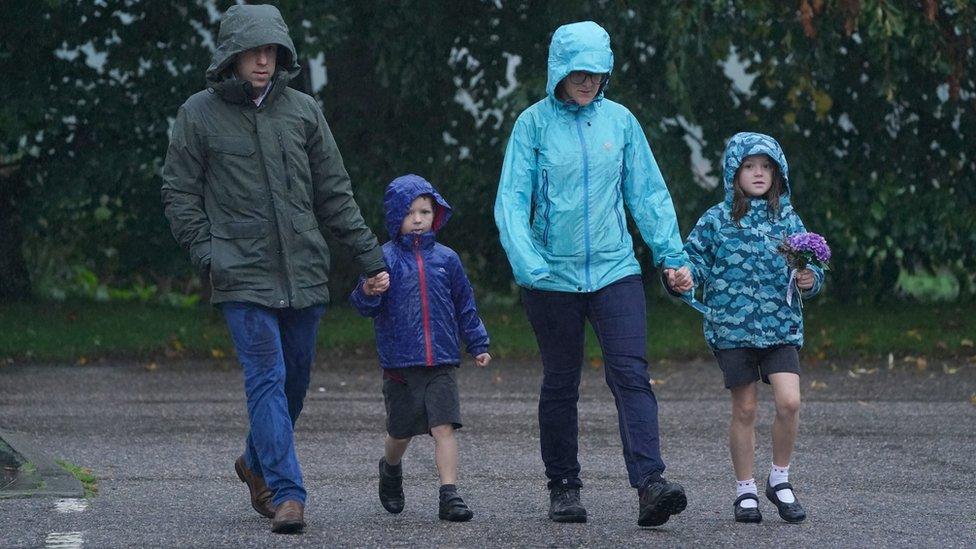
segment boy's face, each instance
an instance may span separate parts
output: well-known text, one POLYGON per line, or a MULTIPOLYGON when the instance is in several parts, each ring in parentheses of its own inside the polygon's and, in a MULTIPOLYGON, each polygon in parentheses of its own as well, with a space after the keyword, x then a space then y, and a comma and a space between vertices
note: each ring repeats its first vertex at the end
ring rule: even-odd
POLYGON ((410 208, 401 225, 401 234, 421 234, 431 230, 434 216, 433 200, 427 196, 420 196, 412 201, 410 208))
POLYGON ((249 81, 256 92, 263 93, 274 74, 276 69, 277 48, 276 44, 267 44, 244 51, 236 55, 234 70, 238 78, 249 81))
POLYGON ((751 197, 760 197, 766 194, 772 186, 773 168, 772 160, 765 154, 747 156, 742 162, 738 174, 737 184, 744 194, 751 197))

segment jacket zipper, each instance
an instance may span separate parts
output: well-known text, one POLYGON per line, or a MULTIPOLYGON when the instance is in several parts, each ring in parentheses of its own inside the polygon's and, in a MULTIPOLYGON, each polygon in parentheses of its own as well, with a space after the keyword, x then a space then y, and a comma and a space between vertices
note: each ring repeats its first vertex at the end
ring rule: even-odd
POLYGON ((414 251, 418 267, 422 313, 422 319, 425 344, 426 366, 430 367, 434 366, 433 359, 430 326, 429 304, 427 290, 424 262, 420 250, 420 237, 415 235, 414 242, 414 251))
POLYGON ((291 189, 291 181, 288 170, 288 164, 287 157, 283 141, 282 134, 279 132, 277 135, 281 151, 282 157, 282 165, 285 177, 286 187, 290 192, 291 189))
POLYGON ((591 287, 590 272, 590 246, 589 223, 589 178, 587 146, 583 135, 580 115, 577 113, 575 120, 583 157, 583 204, 584 222, 585 280, 586 292, 591 287))
POLYGON ((545 202, 544 217, 543 246, 547 246, 550 226, 550 222, 549 219, 551 203, 548 192, 549 183, 547 170, 543 169, 542 176, 543 174, 543 197, 545 202))
POLYGON ((622 187, 624 183, 625 173, 625 168, 622 163, 620 171, 620 181, 616 188, 616 199, 613 207, 616 215, 621 234, 621 237, 626 232, 619 206, 622 202, 622 187))

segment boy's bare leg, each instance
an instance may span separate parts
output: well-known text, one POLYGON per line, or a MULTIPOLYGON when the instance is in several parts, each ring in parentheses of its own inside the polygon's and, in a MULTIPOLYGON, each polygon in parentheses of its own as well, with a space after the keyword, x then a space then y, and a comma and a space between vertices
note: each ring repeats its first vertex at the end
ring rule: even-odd
POLYGON ((755 423, 757 415, 757 382, 746 385, 742 385, 731 389, 732 405, 732 415, 729 433, 729 446, 734 470, 737 480, 745 480, 752 479, 755 456, 755 423))
POLYGON ((774 394, 776 412, 772 430, 773 454, 773 464, 780 467, 785 467, 789 466, 798 430, 800 401, 799 375, 792 373, 784 372, 769 375, 774 394))
POLYGON ((458 450, 453 425, 448 424, 434 427, 431 429, 431 433, 435 440, 435 461, 439 474, 441 485, 451 485, 456 484, 458 473, 458 450))
POLYGON ((386 436, 384 447, 384 458, 387 464, 393 466, 398 465, 407 448, 411 438, 401 439, 396 439, 388 435, 386 436))

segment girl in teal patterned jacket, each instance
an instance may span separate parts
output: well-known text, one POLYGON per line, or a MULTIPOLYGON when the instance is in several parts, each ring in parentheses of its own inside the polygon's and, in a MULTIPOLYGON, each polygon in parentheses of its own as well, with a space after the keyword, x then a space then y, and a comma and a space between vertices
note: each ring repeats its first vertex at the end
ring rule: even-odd
POLYGON ((801 522, 806 516, 788 481, 788 471, 797 431, 800 400, 798 351, 803 342, 802 301, 819 293, 823 283, 823 270, 811 265, 790 276, 790 268, 778 248, 787 236, 805 231, 803 224, 791 205, 788 166, 782 149, 773 137, 755 133, 738 133, 730 140, 724 156, 725 200, 707 211, 693 229, 684 246, 691 262, 694 282, 702 288, 702 300, 710 309, 704 320, 705 337, 717 359, 732 398, 732 416, 729 441, 734 471, 737 478, 737 497, 732 507, 737 522, 761 522, 756 485, 753 475, 758 380, 773 385, 776 413, 773 425, 773 461, 765 492, 785 521, 801 522), (798 297, 788 296, 789 285, 794 284, 798 297))

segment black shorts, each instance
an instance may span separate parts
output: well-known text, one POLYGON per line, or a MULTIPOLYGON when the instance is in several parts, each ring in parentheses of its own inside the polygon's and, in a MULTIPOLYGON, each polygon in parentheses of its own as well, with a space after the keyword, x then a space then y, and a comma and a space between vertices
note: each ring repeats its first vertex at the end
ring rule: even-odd
POLYGON ((456 381, 456 366, 452 365, 429 367, 421 366, 383 370, 383 388, 384 400, 387 413, 387 432, 393 438, 404 439, 423 434, 430 434, 431 428, 451 423, 456 430, 462 427, 460 414, 459 393, 456 381))
POLYGON ((769 385, 769 375, 775 373, 791 373, 800 374, 798 350, 797 346, 785 344, 767 348, 737 348, 716 350, 714 354, 723 373, 725 387, 729 389, 761 380, 769 385))

